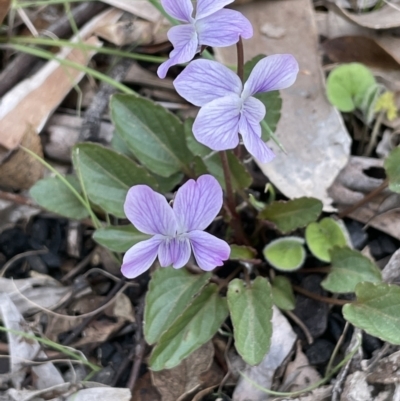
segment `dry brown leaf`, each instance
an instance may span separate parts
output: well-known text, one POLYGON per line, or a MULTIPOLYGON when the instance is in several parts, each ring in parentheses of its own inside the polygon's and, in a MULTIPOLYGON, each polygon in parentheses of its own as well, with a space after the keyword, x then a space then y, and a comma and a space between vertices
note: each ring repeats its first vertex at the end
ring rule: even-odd
POLYGON ((390 53, 372 38, 364 36, 339 36, 325 41, 322 46, 326 54, 334 61, 340 63, 359 62, 373 68, 379 68, 385 70, 398 70, 400 66, 399 61, 394 58, 390 53))
MULTIPOLYGON (((347 166, 342 170, 329 191, 337 206, 342 210, 351 205, 359 201, 368 193, 372 191, 382 184, 383 180, 371 177, 365 173, 372 168, 379 169, 383 169, 383 160, 371 158, 352 156, 347 166)), ((388 190, 375 197, 371 201, 352 212, 349 216, 354 219, 378 229, 396 238, 400 239, 400 224, 398 224, 400 213, 400 195, 392 193, 388 190)))
MULTIPOLYGON (((57 61, 50 61, 37 73, 32 77, 19 84, 4 96, 0 108, 0 145, 7 149, 11 150, 18 146, 26 130, 27 126, 31 126, 38 134, 50 115, 61 102, 71 89, 85 74, 71 67, 60 66, 57 61)), ((86 65, 95 52, 88 52, 84 52, 77 49, 72 49, 65 48, 57 57, 66 59, 82 65, 86 65)), ((100 46, 101 44, 96 37, 92 37, 84 43, 94 46, 100 46)))
POLYGON ((157 372, 152 372, 152 377, 153 383, 162 397, 162 401, 176 401, 180 400, 196 390, 200 389, 202 385, 201 374, 209 369, 212 365, 214 353, 214 349, 211 341, 209 341, 193 353, 178 366, 174 368, 157 372))
MULTIPOLYGON (((41 351, 41 347, 37 341, 33 339, 27 339, 15 333, 16 332, 21 332, 33 335, 32 331, 11 299, 8 294, 2 293, 0 296, 0 315, 2 323, 6 328, 15 331, 7 333, 10 357, 10 361, 11 379, 15 388, 19 389, 28 371, 24 367, 25 363, 36 358, 46 358, 45 352, 41 351)), ((35 376, 35 382, 36 389, 43 389, 63 383, 64 381, 61 375, 51 362, 38 365, 33 365, 31 368, 35 376)))
POLYGON ((382 278, 384 282, 391 283, 399 283, 400 281, 400 249, 398 249, 391 257, 389 261, 382 271, 382 278))
MULTIPOLYGON (((27 126, 31 126, 38 134, 53 111, 61 102, 76 83, 83 77, 84 73, 73 68, 60 65, 58 61, 53 60, 48 62, 36 73, 16 86, 3 97, 0 106, 0 146, 8 150, 13 150, 19 145, 26 131, 27 126)), ((74 42, 81 41, 93 46, 101 46, 101 42, 93 35, 94 30, 108 21, 113 22, 121 16, 121 11, 111 9, 106 11, 93 19, 80 30, 79 35, 71 39, 74 42)), ((82 51, 78 49, 64 48, 56 55, 59 59, 66 59, 82 65, 86 65, 95 52, 82 51)))
POLYGON ((327 3, 329 8, 350 21, 367 28, 379 30, 380 29, 384 29, 395 28, 400 26, 400 4, 396 3, 392 0, 393 3, 395 3, 395 7, 389 5, 385 3, 382 7, 374 11, 356 14, 357 13, 352 13, 336 4, 336 0, 328 0, 327 3))
MULTIPOLYGON (((318 37, 314 15, 313 3, 309 0, 290 0, 286 1, 271 1, 252 3, 238 8, 251 22, 255 30, 253 38, 245 42, 245 54, 248 59, 260 54, 289 53, 295 56, 300 66, 300 72, 296 82, 292 87, 281 91, 283 102, 281 117, 275 134, 286 150, 286 155, 271 141, 269 143, 278 156, 271 163, 259 165, 261 169, 277 188, 289 198, 308 196, 316 197, 324 203, 325 210, 332 210, 330 198, 326 192, 339 172, 347 163, 350 151, 350 139, 339 113, 326 99, 325 88, 318 49, 318 37), (273 21, 274 26, 286 28, 286 34, 278 39, 268 38, 260 32, 261 27, 268 21, 273 21)), ((228 64, 236 64, 236 51, 234 47, 214 49, 218 59, 228 64)))
POLYGON ((11 6, 11 0, 0 0, 0 25, 3 22, 11 6))
POLYGON ((400 383, 400 350, 384 358, 380 359, 374 367, 372 372, 368 374, 367 379, 368 383, 377 384, 393 384, 400 383))
POLYGON ((298 340, 296 350, 296 356, 294 360, 288 364, 286 371, 285 370, 284 380, 281 387, 281 391, 294 392, 305 388, 310 386, 322 378, 314 367, 310 366, 308 359, 301 349, 301 344, 298 340))
POLYGON ((152 383, 150 371, 147 371, 144 375, 139 378, 134 388, 132 396, 132 400, 137 401, 162 401, 161 397, 157 390, 152 383))
MULTIPOLYGON (((43 165, 37 160, 22 149, 18 149, 11 152, 7 158, 1 163, 0 161, 0 186, 16 190, 28 189, 38 180, 42 177, 44 169, 43 165)), ((25 125, 25 130, 22 135, 21 145, 42 157, 43 155, 41 142, 36 130, 30 125, 25 125)))
POLYGON ((102 0, 106 3, 120 9, 128 12, 136 16, 141 18, 152 22, 156 22, 164 18, 158 10, 147 0, 102 0))

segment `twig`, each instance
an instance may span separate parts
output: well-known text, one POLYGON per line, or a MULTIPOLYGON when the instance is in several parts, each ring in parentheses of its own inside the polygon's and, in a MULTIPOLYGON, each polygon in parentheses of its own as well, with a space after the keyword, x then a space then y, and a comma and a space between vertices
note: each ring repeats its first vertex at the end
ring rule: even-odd
POLYGON ((25 252, 17 255, 12 258, 1 268, 0 273, 0 277, 3 277, 7 270, 17 261, 26 257, 38 255, 42 254, 46 254, 50 251, 47 249, 42 249, 40 250, 34 250, 25 252))
POLYGON ((12 202, 16 204, 30 206, 39 208, 32 200, 28 198, 21 195, 16 194, 0 190, 0 199, 12 202))
POLYGON ((322 296, 304 289, 302 287, 295 285, 292 284, 292 288, 297 292, 308 297, 309 298, 322 302, 330 304, 343 306, 349 303, 351 303, 351 301, 343 300, 336 299, 322 296))
MULTIPOLYGON (((103 115, 108 106, 111 95, 116 92, 116 88, 105 82, 102 82, 88 109, 86 110, 82 124, 79 137, 78 142, 89 141, 96 142, 100 142, 100 137, 99 139, 101 120, 103 115)), ((133 61, 129 59, 122 59, 113 67, 109 73, 109 77, 118 82, 122 81, 126 75, 133 61)))
POLYGON ((311 273, 309 274, 318 273, 329 274, 331 271, 331 267, 327 266, 325 267, 306 268, 302 268, 302 269, 296 271, 296 273, 306 274, 311 273))
POLYGON ((305 324, 292 312, 288 310, 283 310, 284 315, 285 314, 297 324, 303 332, 307 340, 308 344, 312 344, 314 340, 310 332, 305 324))
POLYGON ((334 360, 344 340, 349 327, 349 323, 347 321, 341 335, 339 338, 338 342, 336 344, 329 361, 326 370, 326 375, 329 375, 330 371, 331 371, 334 360))
POLYGON ((347 216, 365 204, 368 203, 375 197, 385 190, 389 184, 388 179, 385 179, 383 183, 377 188, 369 193, 362 199, 360 201, 348 208, 338 214, 339 219, 341 219, 347 216))
POLYGON ((136 346, 130 351, 135 354, 132 355, 134 360, 131 372, 128 383, 128 387, 132 394, 139 375, 140 369, 144 356, 146 348, 146 343, 143 336, 143 318, 145 302, 145 298, 143 296, 139 305, 137 316, 138 322, 138 326, 135 334, 135 338, 136 346))
POLYGON ((125 280, 122 280, 114 286, 102 303, 99 308, 100 310, 96 313, 94 313, 83 320, 81 324, 79 324, 63 342, 63 345, 70 345, 81 333, 90 322, 101 313, 103 309, 102 307, 110 302, 119 291, 123 288, 125 284, 125 280))
MULTIPOLYGON (((38 59, 36 57, 29 54, 20 54, 13 59, 2 72, 0 75, 0 97, 1 97, 18 83, 21 79, 25 78, 28 73, 38 59)), ((78 27, 82 25, 105 8, 106 4, 96 1, 95 1, 82 4, 73 9, 71 13, 78 27)), ((69 16, 65 15, 49 27, 46 31, 49 32, 58 37, 66 37, 72 33, 69 16)))
POLYGON ((97 246, 92 252, 91 252, 82 260, 72 269, 61 279, 62 284, 67 282, 75 276, 79 274, 90 262, 95 254, 98 250, 97 246))

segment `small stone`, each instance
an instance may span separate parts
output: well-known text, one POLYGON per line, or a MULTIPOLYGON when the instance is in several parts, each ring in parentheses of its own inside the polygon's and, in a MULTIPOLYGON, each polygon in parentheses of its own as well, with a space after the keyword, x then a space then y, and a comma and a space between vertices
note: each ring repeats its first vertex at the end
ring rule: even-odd
POLYGON ((368 241, 368 234, 363 229, 364 225, 357 221, 353 220, 348 220, 345 224, 350 236, 352 244, 354 248, 360 250, 364 248, 368 241))
POLYGON ((263 34, 268 37, 273 39, 277 39, 281 38, 286 35, 286 30, 285 28, 281 26, 277 26, 269 23, 266 23, 262 25, 260 29, 262 34, 263 34))
POLYGON ((330 342, 326 340, 322 339, 317 339, 306 351, 305 353, 309 361, 310 365, 321 365, 326 364, 329 360, 334 349, 334 345, 330 342))

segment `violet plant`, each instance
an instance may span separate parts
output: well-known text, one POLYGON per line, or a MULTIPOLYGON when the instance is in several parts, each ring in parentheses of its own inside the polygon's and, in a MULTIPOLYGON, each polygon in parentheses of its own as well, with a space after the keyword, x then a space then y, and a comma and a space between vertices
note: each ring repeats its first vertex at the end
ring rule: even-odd
MULTIPOLYGON (((273 303, 283 310, 294 309, 294 298, 290 281, 285 276, 267 277, 264 259, 278 270, 292 271, 301 267, 306 256, 305 243, 316 258, 332 261, 333 269, 325 281, 326 289, 333 292, 355 292, 362 280, 380 286, 381 275, 360 253, 344 246, 345 239, 336 223, 326 220, 316 223, 322 211, 322 204, 318 199, 301 198, 286 202, 276 202, 273 195, 266 203, 257 201, 248 191, 253 179, 243 161, 248 158, 245 149, 257 162, 270 162, 275 155, 266 144, 265 125, 272 133, 280 117, 281 100, 278 91, 290 87, 295 81, 300 67, 292 55, 281 54, 258 57, 244 64, 243 39, 252 37, 252 28, 248 20, 236 11, 223 8, 233 0, 197 0, 195 10, 190 0, 161 0, 166 12, 184 24, 170 28, 169 37, 174 48, 168 61, 160 66, 158 73, 163 78, 171 66, 189 62, 173 83, 177 92, 200 109, 193 125, 150 100, 137 95, 113 95, 110 105, 111 115, 115 128, 111 149, 98 144, 86 143, 75 145, 72 157, 77 176, 56 176, 39 181, 31 190, 32 197, 43 207, 69 218, 82 219, 90 217, 95 228, 93 239, 114 253, 119 261, 123 252, 122 274, 130 279, 151 274, 144 312, 144 333, 146 341, 154 347, 149 361, 152 370, 172 368, 213 337, 230 316, 236 348, 246 363, 259 364, 268 351, 272 332, 271 320, 273 303), (237 74, 216 61, 201 59, 191 60, 207 46, 227 46, 235 43, 237 47, 237 74), (284 234, 305 228, 305 238, 289 237, 265 244, 260 234, 266 220, 284 234), (353 260, 357 260, 357 276, 349 283, 344 266, 351 272, 353 260), (125 223, 127 218, 132 224, 118 224, 119 218, 125 223), (255 225, 244 225, 245 220, 251 220, 255 225), (263 254, 257 253, 256 249, 263 249, 263 254)), ((388 160, 387 169, 393 190, 399 191, 398 148, 388 160)), ((346 306, 346 318, 360 327, 356 307, 346 306)))

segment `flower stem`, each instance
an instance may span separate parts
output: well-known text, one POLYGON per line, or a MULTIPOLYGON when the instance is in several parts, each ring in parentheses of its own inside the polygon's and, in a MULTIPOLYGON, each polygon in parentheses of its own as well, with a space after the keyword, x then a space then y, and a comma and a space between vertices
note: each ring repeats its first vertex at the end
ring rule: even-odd
POLYGON ((241 37, 239 37, 239 41, 237 43, 237 74, 240 79, 241 79, 242 83, 244 82, 244 53, 243 42, 241 37))
POLYGON ((233 189, 232 185, 230 169, 226 151, 220 151, 219 153, 221 160, 224 175, 227 200, 228 207, 233 217, 235 218, 237 217, 236 206, 235 202, 233 189))

